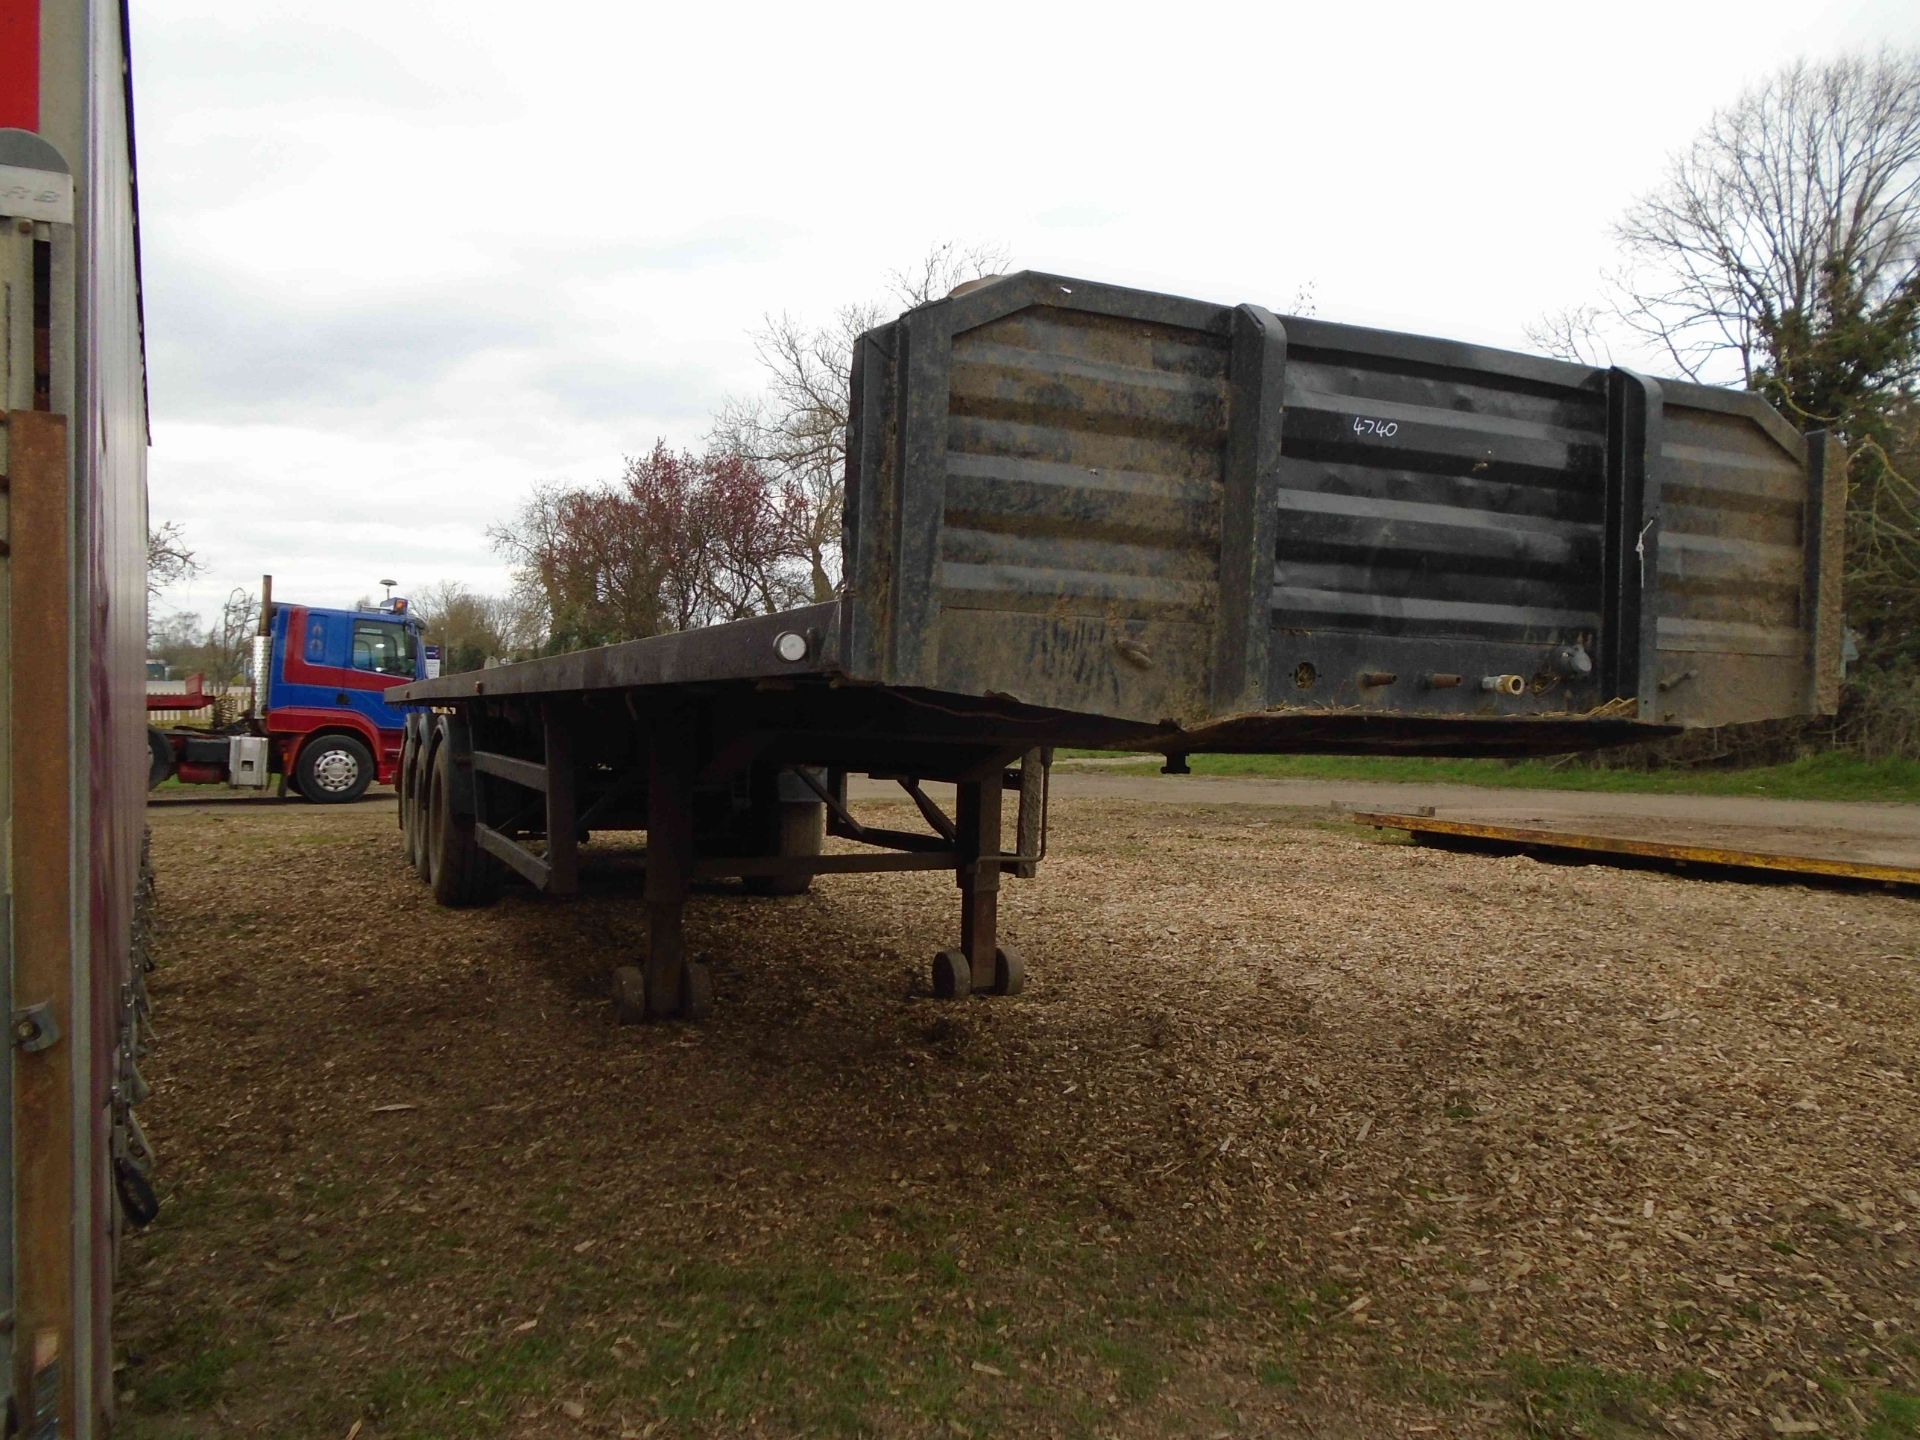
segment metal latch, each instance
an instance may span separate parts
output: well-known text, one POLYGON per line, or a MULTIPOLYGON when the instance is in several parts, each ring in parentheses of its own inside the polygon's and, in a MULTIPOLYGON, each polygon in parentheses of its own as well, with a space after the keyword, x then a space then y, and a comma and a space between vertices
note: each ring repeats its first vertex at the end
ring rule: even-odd
POLYGON ((11 1030, 14 1045, 24 1052, 33 1053, 43 1051, 58 1043, 63 1035, 50 1003, 43 1002, 13 1011, 11 1030))

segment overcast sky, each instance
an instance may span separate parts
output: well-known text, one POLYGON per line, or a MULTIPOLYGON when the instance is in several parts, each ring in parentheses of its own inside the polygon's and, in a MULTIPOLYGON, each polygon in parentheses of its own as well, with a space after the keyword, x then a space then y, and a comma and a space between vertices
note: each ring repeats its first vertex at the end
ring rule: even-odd
POLYGON ((839 304, 883 296, 888 276, 943 240, 999 244, 1026 267, 1283 310, 1310 284, 1319 316, 1522 348, 1530 320, 1594 296, 1616 216, 1721 104, 1784 62, 1920 41, 1920 4, 1893 3, 1402 5, 693 5, 135 0, 133 41, 153 430, 152 515, 180 522, 207 569, 159 605, 211 615, 229 589, 271 571, 280 598, 343 605, 396 578, 403 593, 444 578, 497 591, 507 575, 483 534, 541 480, 605 480, 657 438, 697 446, 721 400, 760 388, 750 334, 770 310, 825 320, 839 304))

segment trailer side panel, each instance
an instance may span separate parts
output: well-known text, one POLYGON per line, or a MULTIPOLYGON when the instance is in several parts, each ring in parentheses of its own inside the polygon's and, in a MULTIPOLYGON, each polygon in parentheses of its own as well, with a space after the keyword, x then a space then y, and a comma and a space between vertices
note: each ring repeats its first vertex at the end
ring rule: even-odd
POLYGON ((1823 454, 1754 396, 1448 342, 1023 273, 907 314, 861 343, 850 444, 848 668, 866 678, 1199 732, 1264 717, 1428 718, 1453 722, 1606 721, 1675 728, 1815 713, 1833 703, 1832 606, 1817 603, 1838 546, 1822 516, 1823 454))

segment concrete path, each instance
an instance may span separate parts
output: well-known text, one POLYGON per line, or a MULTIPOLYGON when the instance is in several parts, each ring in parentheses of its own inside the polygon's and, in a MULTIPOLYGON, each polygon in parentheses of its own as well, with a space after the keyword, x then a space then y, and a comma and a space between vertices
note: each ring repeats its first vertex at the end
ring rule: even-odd
MULTIPOLYGON (((1057 799, 1122 800, 1202 806, 1258 806, 1340 812, 1416 813, 1429 806, 1441 818, 1843 859, 1890 865, 1920 866, 1920 805, 1488 788, 1462 785, 1317 780, 1116 775, 1070 765, 1055 772, 1053 793, 1057 799)), ((895 785, 860 781, 853 786, 854 798, 884 798, 901 793, 895 785)))

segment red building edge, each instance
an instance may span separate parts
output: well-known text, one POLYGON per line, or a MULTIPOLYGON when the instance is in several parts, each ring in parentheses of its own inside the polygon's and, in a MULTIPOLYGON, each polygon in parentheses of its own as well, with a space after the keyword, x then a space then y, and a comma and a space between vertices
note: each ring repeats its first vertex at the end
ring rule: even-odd
POLYGON ((0 127, 37 131, 39 127, 40 97, 40 0, 0 0, 0 127))

